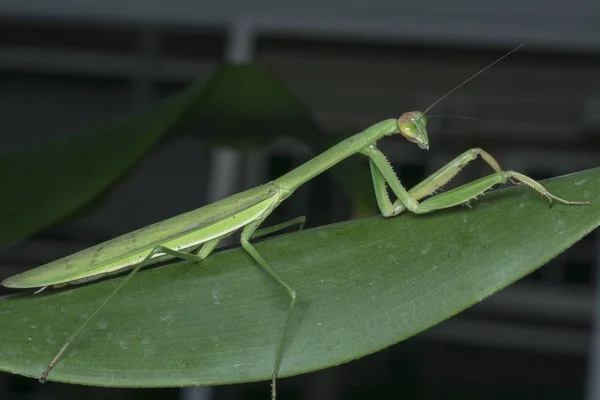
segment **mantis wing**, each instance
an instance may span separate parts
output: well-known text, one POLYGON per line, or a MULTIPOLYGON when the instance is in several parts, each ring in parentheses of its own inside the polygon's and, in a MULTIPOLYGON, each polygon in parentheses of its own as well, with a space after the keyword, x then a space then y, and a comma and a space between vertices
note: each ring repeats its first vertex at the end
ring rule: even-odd
POLYGON ((211 225, 258 204, 273 195, 273 188, 271 184, 266 184, 242 192, 205 206, 153 224, 83 250, 72 255, 68 256, 8 278, 2 282, 2 286, 19 288, 32 287, 37 287, 71 282, 97 279, 104 276, 120 272, 127 267, 138 263, 136 254, 145 251, 150 251, 156 246, 181 237, 211 225))

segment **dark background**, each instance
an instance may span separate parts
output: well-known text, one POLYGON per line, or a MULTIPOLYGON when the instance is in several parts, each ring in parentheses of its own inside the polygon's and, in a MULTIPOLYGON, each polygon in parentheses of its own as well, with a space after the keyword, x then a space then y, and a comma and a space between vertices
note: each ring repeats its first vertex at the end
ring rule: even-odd
MULTIPOLYGON (((529 0, 513 4, 446 3, 300 2, 211 3, 178 1, 101 2, 81 1, 69 5, 56 2, 4 0, 0 6, 0 153, 73 131, 137 109, 169 95, 208 74, 223 61, 255 62, 279 76, 314 112, 325 131, 360 131, 374 122, 415 109, 425 109, 448 90, 522 42, 526 46, 437 105, 430 113, 470 119, 430 119, 431 151, 423 152, 400 141, 381 146, 407 187, 414 184, 469 147, 482 147, 495 156, 502 165, 539 179, 599 166, 600 144, 600 6, 582 2, 560 6, 529 0)), ((279 381, 279 399, 532 399, 599 399, 600 335, 594 317, 598 263, 598 234, 594 232, 534 274, 458 316, 394 347, 343 366, 279 381)), ((225 148, 214 148, 191 137, 180 137, 152 151, 102 208, 92 215, 54 227, 17 246, 0 250, 0 279, 163 218, 180 213, 278 176, 312 156, 304 145, 285 139, 247 155, 225 148), (179 196, 150 190, 156 181, 167 182, 179 196)), ((32 379, 0 374, 0 399, 106 398, 119 399, 268 399, 268 382, 213 388, 142 390, 92 388, 50 383, 42 386, 32 379)), ((299 197, 283 206, 302 209, 312 227, 350 218, 348 199, 327 175, 317 178, 299 197)), ((464 182, 488 171, 477 162, 457 182, 464 182)))

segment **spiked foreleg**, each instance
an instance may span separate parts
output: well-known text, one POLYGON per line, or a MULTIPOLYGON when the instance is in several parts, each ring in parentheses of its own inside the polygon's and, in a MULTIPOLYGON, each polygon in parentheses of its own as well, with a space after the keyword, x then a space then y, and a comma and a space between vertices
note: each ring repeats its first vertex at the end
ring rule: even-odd
POLYGON ((409 192, 414 197, 419 199, 435 193, 435 191, 443 187, 457 175, 469 163, 475 160, 479 156, 497 173, 502 171, 497 161, 488 153, 482 149, 478 148, 473 148, 466 151, 451 161, 434 173, 412 188, 409 192))
MULTIPOLYGON (((473 148, 466 151, 428 177, 407 192, 416 201, 433 194, 439 189, 443 187, 459 173, 466 165, 480 156, 494 171, 498 172, 502 171, 497 161, 489 153, 482 149, 478 148, 473 148)), ((386 180, 382 173, 377 166, 372 156, 379 158, 384 157, 378 155, 371 149, 366 149, 363 153, 371 157, 370 164, 375 193, 380 210, 383 216, 387 217, 398 215, 406 209, 405 205, 400 198, 392 203, 387 192, 386 180)), ((391 170, 391 166, 386 162, 391 170)))
POLYGON ((510 180, 514 180, 522 183, 528 186, 547 198, 551 207, 553 199, 568 205, 589 205, 589 202, 583 202, 569 201, 558 197, 551 194, 538 182, 522 174, 512 171, 502 171, 479 179, 433 197, 421 203, 415 213, 422 214, 441 209, 452 207, 461 204, 466 204, 471 200, 482 194, 497 184, 503 184, 510 180))
POLYGON ((544 196, 552 203, 552 199, 571 205, 585 205, 589 202, 572 202, 557 197, 551 194, 538 182, 522 174, 512 171, 502 171, 494 158, 486 152, 480 149, 472 149, 464 153, 409 191, 403 187, 385 156, 373 145, 362 151, 370 158, 372 174, 378 203, 383 215, 388 216, 396 215, 407 209, 417 214, 421 214, 462 204, 468 205, 469 201, 482 194, 496 185, 505 183, 509 180, 521 182, 532 188, 544 196), (474 159, 479 155, 497 172, 493 174, 432 197, 419 204, 418 200, 432 193, 451 179, 469 162, 474 159), (386 182, 398 198, 392 205, 387 193, 386 182))

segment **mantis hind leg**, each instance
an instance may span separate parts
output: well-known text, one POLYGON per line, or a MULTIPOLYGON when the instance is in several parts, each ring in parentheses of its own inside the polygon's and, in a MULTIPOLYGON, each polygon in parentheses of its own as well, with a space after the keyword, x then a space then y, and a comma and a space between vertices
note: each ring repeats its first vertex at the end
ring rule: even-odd
POLYGON ((296 302, 297 296, 296 291, 277 274, 249 241, 250 238, 262 236, 295 224, 300 224, 300 230, 303 226, 305 217, 300 217, 293 220, 264 229, 256 230, 266 217, 266 214, 264 217, 247 225, 243 230, 241 234, 241 243, 243 247, 247 252, 262 268, 266 272, 285 289, 291 300, 284 324, 275 359, 274 367, 272 375, 272 399, 276 399, 276 380, 286 337, 289 329, 292 313, 296 302))
POLYGON ((125 279, 115 288, 95 311, 91 315, 68 339, 54 358, 49 364, 39 379, 40 383, 45 383, 51 370, 55 365, 67 349, 75 340, 80 333, 99 313, 105 306, 133 277, 140 269, 149 264, 153 256, 161 253, 170 255, 184 260, 197 262, 205 258, 208 254, 204 255, 203 251, 206 247, 209 254, 212 251, 220 239, 219 238, 205 243, 200 251, 203 255, 197 255, 174 250, 161 246, 155 246, 151 252, 138 264, 137 264, 125 279))

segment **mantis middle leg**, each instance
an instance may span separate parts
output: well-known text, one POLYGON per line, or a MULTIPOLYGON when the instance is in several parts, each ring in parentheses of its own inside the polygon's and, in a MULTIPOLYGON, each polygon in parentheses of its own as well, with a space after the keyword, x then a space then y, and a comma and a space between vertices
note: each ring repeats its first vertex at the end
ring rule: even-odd
POLYGON ((302 229, 306 218, 302 216, 294 219, 274 226, 257 230, 260 225, 279 203, 274 203, 270 209, 259 219, 247 225, 243 230, 241 234, 241 243, 243 247, 248 253, 262 268, 266 272, 278 283, 285 289, 291 300, 286 317, 280 339, 275 359, 274 367, 272 375, 272 399, 276 399, 276 380, 285 341, 289 327, 293 310, 294 309, 297 297, 296 291, 273 270, 262 256, 249 241, 252 238, 257 238, 283 229, 293 225, 299 225, 299 229, 302 229))

